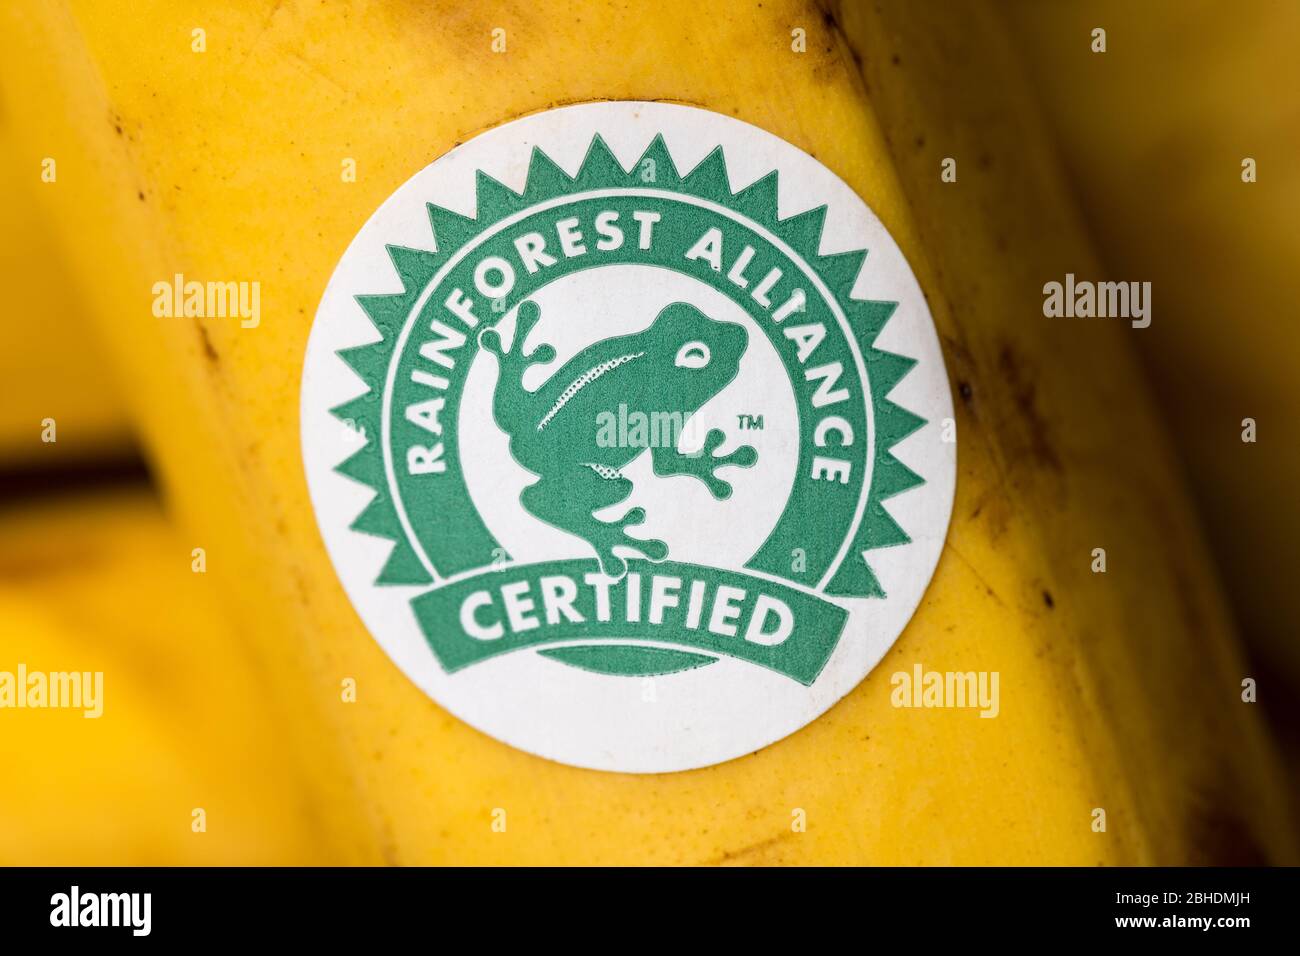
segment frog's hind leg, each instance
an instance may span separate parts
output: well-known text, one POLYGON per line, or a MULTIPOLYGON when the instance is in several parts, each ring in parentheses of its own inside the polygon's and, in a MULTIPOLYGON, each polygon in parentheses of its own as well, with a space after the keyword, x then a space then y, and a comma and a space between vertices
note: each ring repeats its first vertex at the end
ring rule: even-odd
MULTIPOLYGON (((602 536, 596 540, 588 538, 600 555, 602 567, 607 573, 619 577, 626 569, 625 561, 612 553, 614 545, 623 545, 636 550, 652 561, 660 561, 667 557, 668 545, 660 539, 634 537, 628 533, 628 529, 643 524, 646 519, 646 511, 638 506, 627 511, 622 517, 611 522, 596 521, 597 525, 602 529, 602 536)), ((608 489, 608 494, 593 508, 593 512, 625 500, 631 493, 634 484, 616 469, 596 463, 583 463, 582 468, 589 469, 589 473, 596 476, 601 488, 608 489)))
POLYGON ((614 547, 624 546, 637 550, 652 560, 662 560, 667 554, 667 545, 661 540, 635 538, 626 529, 643 523, 646 517, 643 508, 633 508, 617 521, 607 522, 594 518, 594 512, 626 500, 633 490, 633 483, 616 469, 594 463, 580 463, 560 476, 545 478, 523 490, 521 501, 529 512, 547 523, 581 537, 595 550, 603 573, 620 579, 627 571, 626 559, 614 553, 614 547))

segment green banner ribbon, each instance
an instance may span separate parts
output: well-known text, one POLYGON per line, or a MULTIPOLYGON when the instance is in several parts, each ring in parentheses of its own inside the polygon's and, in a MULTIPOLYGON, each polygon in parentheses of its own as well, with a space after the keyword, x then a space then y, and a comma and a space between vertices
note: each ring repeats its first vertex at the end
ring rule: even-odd
MULTIPOLYGON (((601 574, 595 560, 579 559, 520 565, 509 564, 460 577, 411 601, 420 627, 443 669, 450 673, 499 655, 528 648, 639 646, 669 645, 699 653, 694 667, 725 655, 764 667, 810 686, 834 651, 848 616, 846 610, 816 594, 756 575, 680 562, 630 561, 628 574, 617 580, 601 574)), ((630 673, 615 666, 601 669, 613 673, 630 673)), ((607 654, 608 661, 626 660, 626 656, 607 654)))

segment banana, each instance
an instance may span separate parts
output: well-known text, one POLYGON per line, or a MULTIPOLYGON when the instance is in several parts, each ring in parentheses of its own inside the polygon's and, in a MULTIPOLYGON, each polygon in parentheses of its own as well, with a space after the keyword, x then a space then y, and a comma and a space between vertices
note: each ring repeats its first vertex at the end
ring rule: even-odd
POLYGON ((1161 301, 1160 316, 1139 339, 1167 419, 1185 459, 1237 617, 1259 658, 1292 687, 1300 682, 1300 645, 1293 639, 1300 597, 1279 570, 1300 563, 1300 521, 1294 508, 1282 507, 1300 473, 1300 445, 1293 430, 1300 413, 1292 361, 1300 339, 1288 317, 1300 293, 1293 211, 1300 196, 1300 177, 1291 161, 1300 146, 1300 126, 1278 91, 1287 87, 1300 28, 1300 9, 1294 3, 1258 1, 1233 7, 1220 4, 1020 3, 1007 8, 1087 213, 1087 223, 1107 251, 1107 270, 1150 281, 1161 301), (1092 53, 1091 30, 1107 30, 1107 52, 1092 53), (1257 442, 1242 442, 1245 418, 1255 419, 1257 442), (1254 161, 1253 182, 1244 182, 1246 160, 1254 161))
POLYGON ((23 675, 18 687, 26 691, 34 674, 78 672, 80 689, 62 702, 77 707, 16 709, 11 699, 0 713, 0 763, 9 782, 0 793, 0 816, 11 823, 0 832, 0 863, 7 865, 153 865, 318 862, 324 859, 303 788, 277 752, 276 724, 263 681, 201 578, 182 535, 167 523, 156 500, 146 490, 126 489, 5 510, 0 524, 0 682, 23 675))
POLYGON ((1043 319, 1042 282, 1095 264, 1003 34, 985 7, 756 5, 542 3, 494 10, 446 3, 189 5, 156 0, 123 11, 88 2, 9 5, 0 16, 0 70, 25 80, 32 94, 11 106, 18 130, 80 174, 42 196, 64 247, 94 235, 103 255, 73 257, 83 283, 98 290, 93 311, 180 518, 210 559, 207 582, 224 596, 279 690, 285 727, 304 759, 339 861, 438 863, 1123 864, 1295 859, 1295 843, 1271 746, 1241 693, 1242 666, 1191 510, 1128 344, 1119 329, 1043 319), (481 130, 564 102, 606 99, 673 100, 744 118, 816 156, 863 197, 895 237, 926 291, 953 381, 961 455, 953 524, 933 582, 903 635, 866 681, 804 730, 748 756, 702 770, 650 776, 593 772, 548 762, 481 735, 434 705, 391 664, 357 619, 321 545, 300 465, 297 414, 302 356, 315 307, 346 243, 375 208, 416 170, 481 130), (998 672, 1003 694, 998 717, 893 706, 893 675, 916 669, 998 672), (261 280, 261 322, 155 317, 150 290, 178 273, 201 280, 261 280), (942 159, 956 159, 957 182, 940 180, 942 159), (1094 575, 1095 548, 1106 550, 1108 572, 1094 575), (346 680, 355 680, 356 703, 339 698, 346 680), (356 182, 339 177, 351 158, 356 182))
POLYGON ((128 456, 131 438, 125 406, 86 321, 82 317, 83 305, 31 192, 42 185, 42 158, 12 146, 4 113, 0 111, 0 176, 6 184, 5 200, 0 206, 0 281, 9 292, 6 320, 0 324, 0 379, 6 383, 6 401, 0 405, 0 467, 46 468, 128 456))

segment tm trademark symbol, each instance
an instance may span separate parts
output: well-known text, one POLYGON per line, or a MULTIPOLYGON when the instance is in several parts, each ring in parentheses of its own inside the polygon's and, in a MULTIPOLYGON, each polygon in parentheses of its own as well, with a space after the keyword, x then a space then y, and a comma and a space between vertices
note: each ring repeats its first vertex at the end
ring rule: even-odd
POLYGON ((741 431, 750 430, 763 430, 764 426, 764 419, 763 415, 738 414, 738 425, 741 431))

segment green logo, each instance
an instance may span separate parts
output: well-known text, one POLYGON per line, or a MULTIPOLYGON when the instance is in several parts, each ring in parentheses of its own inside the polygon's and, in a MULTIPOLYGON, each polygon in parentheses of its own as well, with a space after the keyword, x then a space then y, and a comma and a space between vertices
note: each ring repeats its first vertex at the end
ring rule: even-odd
POLYGON ((598 135, 574 177, 534 147, 522 193, 478 172, 474 219, 428 203, 429 249, 387 246, 402 291, 356 297, 379 335, 372 343, 337 352, 370 388, 332 412, 365 436, 365 445, 336 469, 375 492, 351 527, 394 543, 377 585, 415 586, 410 609, 444 673, 454 673, 504 655, 536 654, 585 671, 623 677, 669 674, 734 658, 811 686, 843 638, 851 604, 885 596, 868 562, 871 551, 910 541, 884 502, 924 482, 890 451, 925 420, 886 398, 915 360, 873 347, 897 305, 851 294, 869 250, 821 255, 826 206, 779 219, 776 172, 733 194, 721 147, 682 176, 658 136, 631 169, 624 169, 598 135), (765 526, 719 533, 706 521, 651 534, 656 502, 691 500, 696 515, 726 504, 741 487, 764 504, 765 526), (518 559, 502 539, 530 543, 524 525, 558 535, 556 554, 518 559), (720 419, 728 394, 787 404, 789 415, 752 409, 720 419), (745 389, 743 371, 761 361, 780 371, 764 390, 745 389), (661 302, 629 280, 633 268, 663 281, 661 302), (674 542, 685 536, 696 545, 686 557, 674 542), (521 469, 528 477, 520 489, 507 479, 521 469), (736 540, 758 541, 736 555, 736 540))

